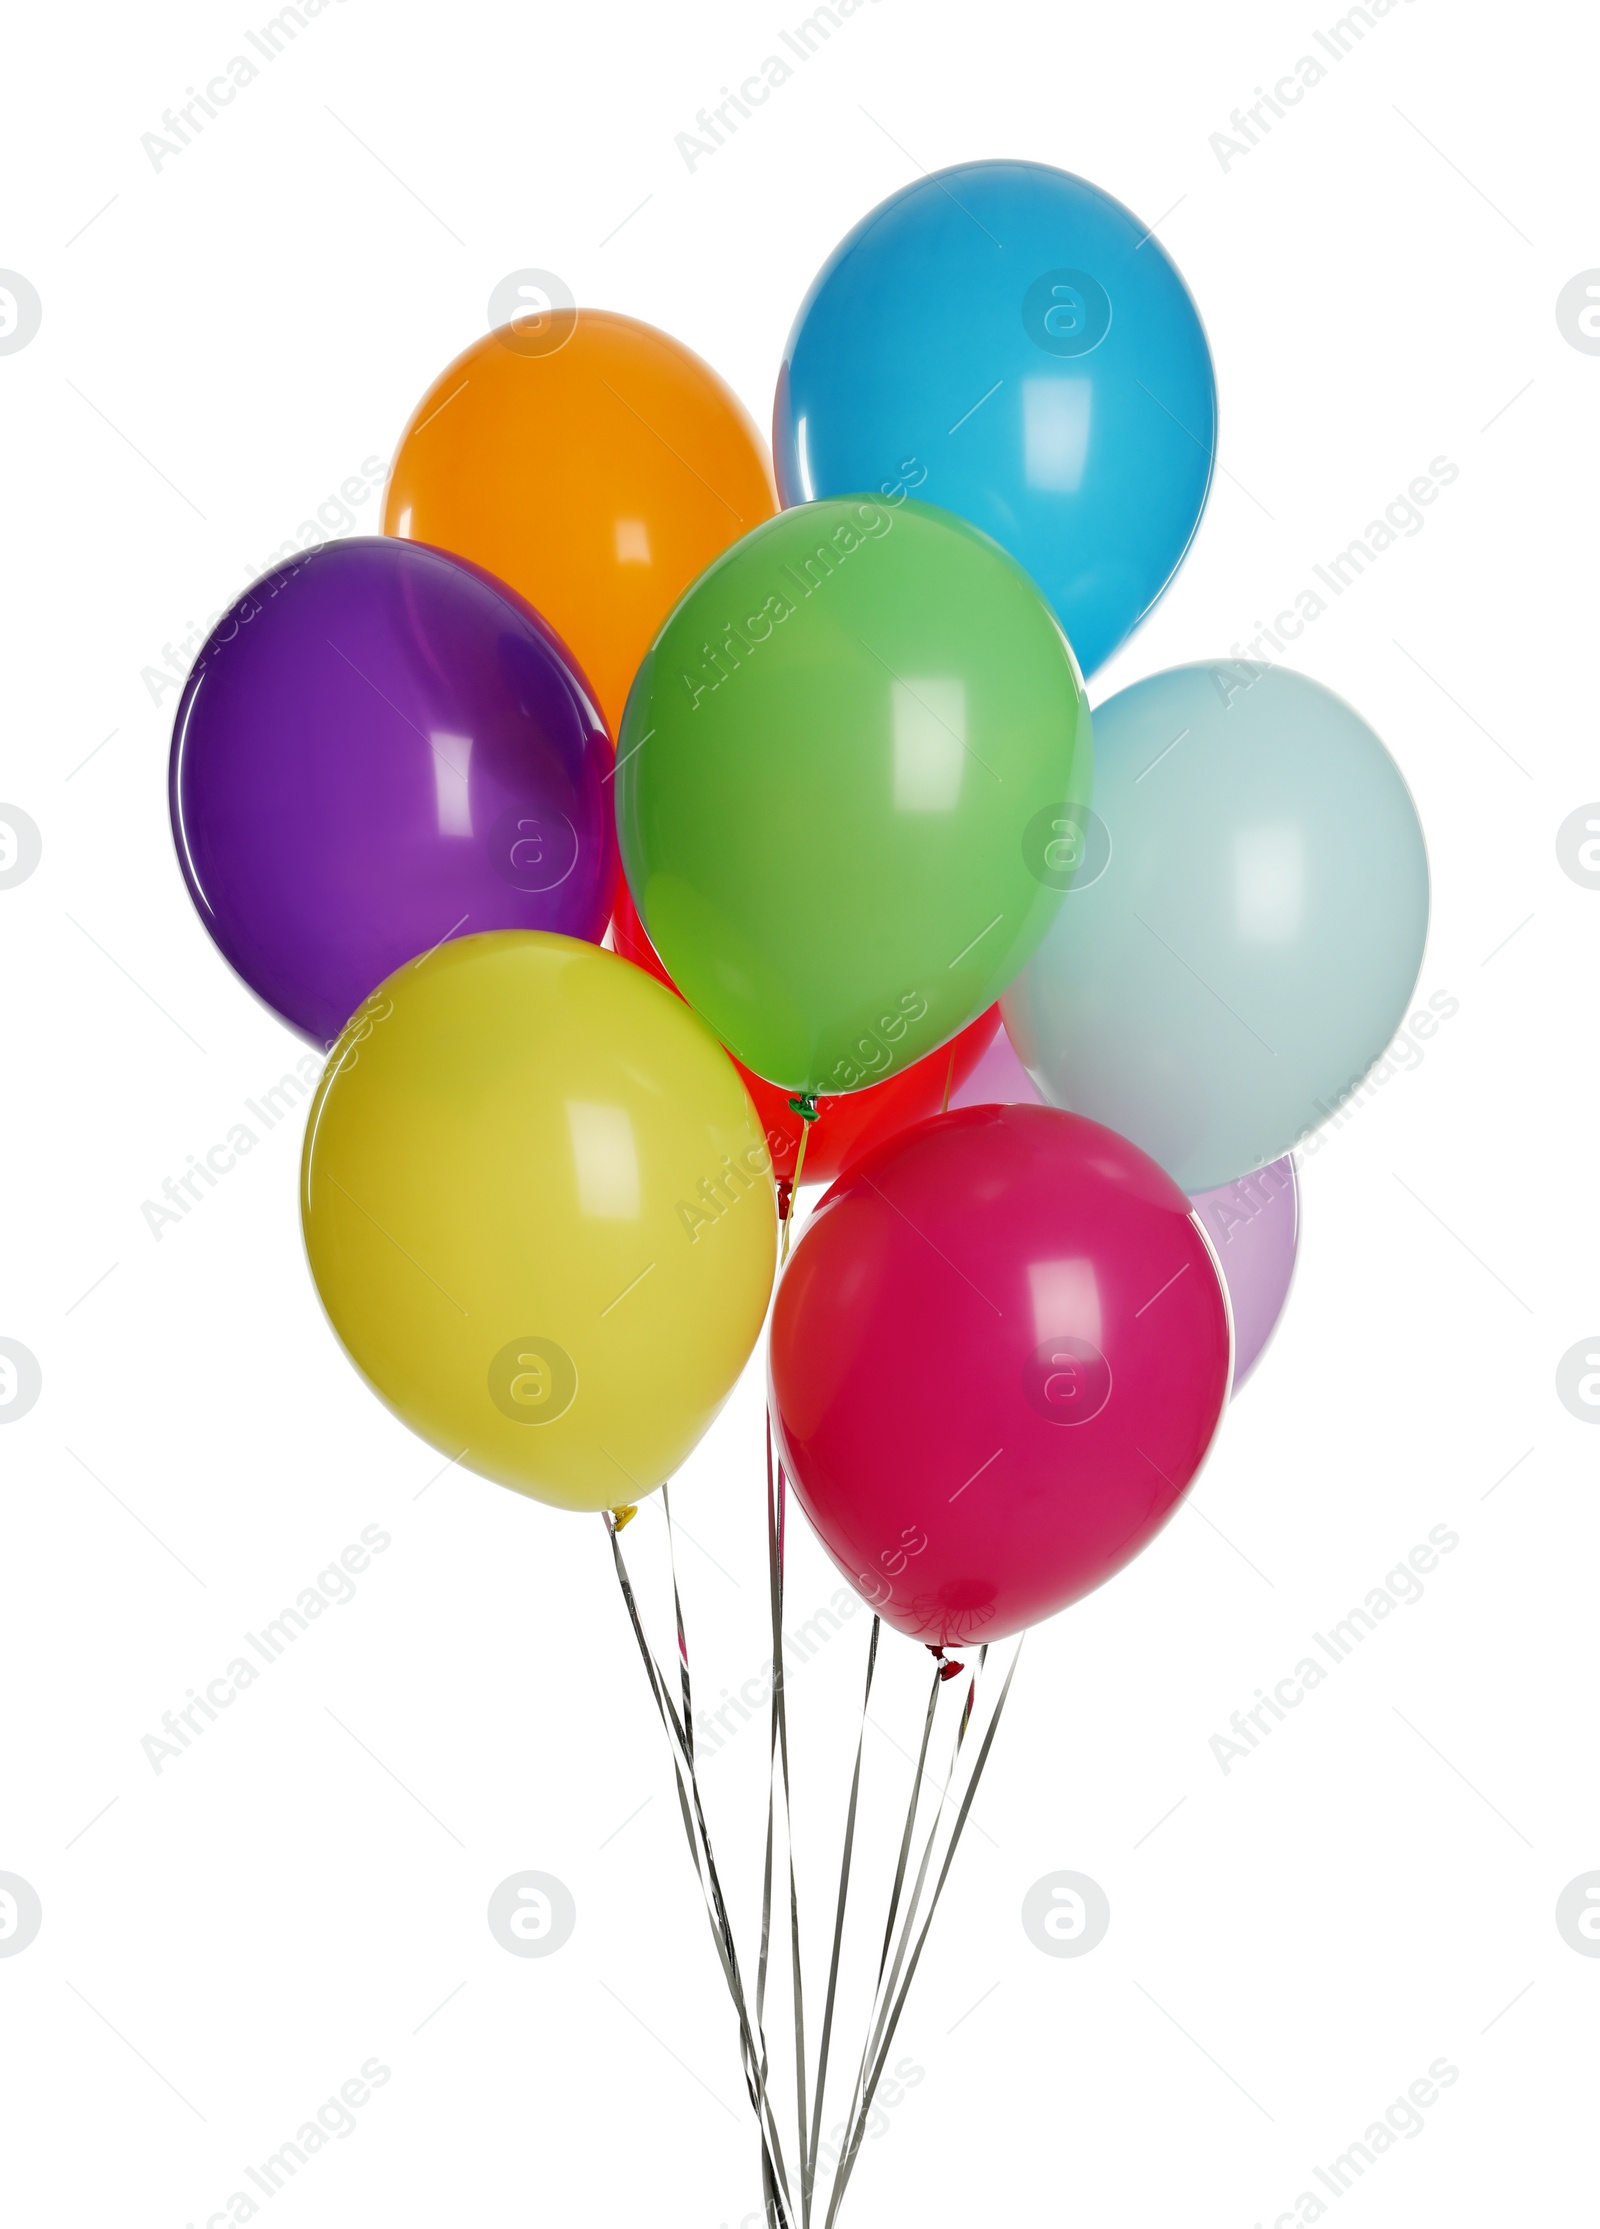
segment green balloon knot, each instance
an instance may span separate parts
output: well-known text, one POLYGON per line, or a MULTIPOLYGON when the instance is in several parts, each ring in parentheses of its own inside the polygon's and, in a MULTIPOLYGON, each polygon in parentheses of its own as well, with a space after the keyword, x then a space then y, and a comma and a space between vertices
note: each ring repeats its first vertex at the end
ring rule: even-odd
POLYGON ((790 1098, 787 1103, 791 1109, 799 1114, 804 1122, 809 1123, 819 1119, 819 1110, 815 1094, 807 1092, 790 1098))

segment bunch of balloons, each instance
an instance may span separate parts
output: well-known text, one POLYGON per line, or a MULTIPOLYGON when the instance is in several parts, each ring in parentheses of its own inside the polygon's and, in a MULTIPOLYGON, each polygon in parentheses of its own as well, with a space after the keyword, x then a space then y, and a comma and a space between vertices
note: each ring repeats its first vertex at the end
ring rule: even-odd
POLYGON ((253 584, 205 643, 175 719, 170 804, 181 866, 210 935, 249 986, 330 1056, 308 1123, 301 1204, 312 1271, 335 1330, 376 1391, 435 1447, 505 1484, 570 1509, 616 1510, 664 1483, 709 1425, 759 1337, 796 1176, 836 1179, 783 1276, 770 1338, 771 1410, 787 1472, 830 1553, 886 1621, 931 1646, 1002 1635, 1067 1604, 1135 1554, 1182 1497, 1283 1303, 1296 1244, 1293 1145, 1341 1102, 1395 1031, 1418 973, 1427 915, 1426 854, 1406 785, 1376 735, 1326 689, 1281 668, 1219 660, 1146 677, 1089 715, 1084 683, 1167 587, 1197 528, 1214 465, 1216 386, 1200 316, 1159 240, 1102 190, 1037 164, 994 160, 919 180, 870 213, 828 259, 796 317, 777 382, 772 454, 717 374, 669 336, 614 313, 550 309, 482 337, 422 397, 393 460, 380 536, 311 549, 253 584))
POLYGON ((269 1006, 331 1053, 307 1127, 302 1210, 312 1270, 336 1331, 373 1386, 423 1437, 469 1466, 563 1507, 613 1510, 664 1483, 716 1414, 759 1336, 796 1174, 838 1178, 784 1276, 770 1341, 771 1410, 793 1484, 839 1566, 890 1623, 934 1647, 1015 1630, 1093 1587, 1143 1545, 1187 1488, 1286 1294, 1297 1220, 1291 1148, 1347 1095, 1398 1026, 1417 974, 1428 912, 1425 850, 1405 783, 1375 734, 1327 690, 1282 669, 1222 661, 1149 676, 1098 709, 1092 727, 1083 683, 1162 594, 1196 531, 1213 469, 1216 388, 1199 314, 1159 242, 1098 188, 1038 165, 988 161, 920 181, 874 210, 828 259, 795 320, 776 388, 773 476, 756 430, 716 373, 670 337, 616 314, 554 309, 483 337, 421 399, 391 469, 382 536, 320 547, 274 569, 227 612, 196 661, 175 720, 170 804, 183 874, 219 949, 269 1006))

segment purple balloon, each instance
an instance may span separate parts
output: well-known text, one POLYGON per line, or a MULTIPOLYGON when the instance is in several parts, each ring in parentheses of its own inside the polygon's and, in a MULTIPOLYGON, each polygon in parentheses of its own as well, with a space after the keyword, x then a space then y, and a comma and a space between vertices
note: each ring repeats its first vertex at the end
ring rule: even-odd
MULTIPOLYGON (((1285 1156, 1248 1176, 1191 1198, 1193 1207, 1209 1234, 1224 1276, 1234 1320, 1234 1393, 1238 1391, 1255 1367, 1280 1318, 1290 1288, 1298 1247, 1298 1189, 1293 1156, 1285 1156)), ((1043 1103, 1002 1025, 972 1075, 952 1096, 951 1108, 980 1104, 1043 1103)))
POLYGON ((1298 1247, 1298 1188, 1293 1156, 1284 1156, 1247 1176, 1193 1197, 1193 1207, 1211 1238, 1225 1277, 1233 1312, 1235 1348, 1233 1389, 1236 1394, 1253 1370, 1279 1321, 1291 1284, 1298 1247))
POLYGON ((614 751, 586 680, 555 632, 516 593, 477 568, 424 545, 388 538, 355 538, 328 545, 267 573, 223 617, 200 653, 177 709, 170 772, 170 809, 181 867, 203 921, 227 961, 281 1018, 323 1047, 388 974, 454 936, 501 929, 545 930, 598 942, 610 918, 619 868, 609 787, 614 751))
POLYGON ((979 1104, 1044 1104, 1041 1097, 1015 1051, 1002 1022, 981 1059, 966 1081, 955 1090, 950 1101, 951 1110, 979 1104))

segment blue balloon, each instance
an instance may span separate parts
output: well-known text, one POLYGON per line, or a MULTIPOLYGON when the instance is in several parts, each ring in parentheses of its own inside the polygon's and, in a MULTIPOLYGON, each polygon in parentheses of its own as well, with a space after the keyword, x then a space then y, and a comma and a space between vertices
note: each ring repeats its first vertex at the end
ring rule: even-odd
POLYGON ((1216 384, 1203 326, 1186 286, 1158 241, 1116 200, 1078 177, 1035 163, 984 160, 925 177, 882 202, 836 249, 811 287, 791 332, 776 394, 773 445, 779 491, 785 505, 846 493, 919 496, 980 526, 1023 564, 1052 604, 1085 674, 1108 658, 1163 592, 1193 538, 1211 481, 1216 433, 1216 384))
POLYGON ((1314 1131, 1360 1083, 1404 1019, 1420 969, 1429 913, 1429 877, 1422 830, 1403 776, 1375 733, 1338 696, 1285 668, 1218 662, 1157 673, 1113 697, 1094 713, 1095 811, 1069 806, 1032 856, 1035 874, 1067 890, 1055 925, 1001 1003, 1007 1031, 1044 1097, 1130 1137, 1192 1194, 1226 1184, 1277 1158, 1314 1131))

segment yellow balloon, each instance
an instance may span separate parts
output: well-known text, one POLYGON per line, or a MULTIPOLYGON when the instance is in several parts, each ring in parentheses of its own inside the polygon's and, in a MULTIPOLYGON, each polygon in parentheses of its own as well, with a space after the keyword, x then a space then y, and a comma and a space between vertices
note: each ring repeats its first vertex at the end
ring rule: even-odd
POLYGON ((482 1474, 556 1506, 591 1512, 628 1503, 666 1482, 708 1428, 749 1357, 763 1321, 776 1261, 775 1197, 764 1133, 736 1070, 710 1031, 685 1004, 637 967, 590 944, 539 932, 465 936, 391 976, 352 1019, 333 1049, 310 1113, 302 1166, 302 1218, 312 1275, 337 1335, 376 1391, 424 1440, 482 1474))

